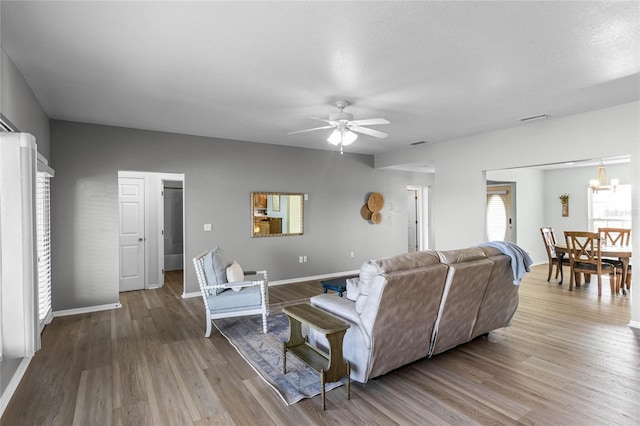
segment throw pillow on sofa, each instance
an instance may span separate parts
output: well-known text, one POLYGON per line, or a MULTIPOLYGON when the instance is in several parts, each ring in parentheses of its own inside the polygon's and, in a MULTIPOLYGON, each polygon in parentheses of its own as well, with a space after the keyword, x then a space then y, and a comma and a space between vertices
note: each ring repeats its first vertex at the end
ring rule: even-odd
POLYGON ((355 311, 359 314, 361 314, 369 294, 371 284, 376 275, 380 273, 379 265, 374 261, 366 261, 361 267, 359 277, 359 282, 358 289, 359 293, 356 297, 355 311))

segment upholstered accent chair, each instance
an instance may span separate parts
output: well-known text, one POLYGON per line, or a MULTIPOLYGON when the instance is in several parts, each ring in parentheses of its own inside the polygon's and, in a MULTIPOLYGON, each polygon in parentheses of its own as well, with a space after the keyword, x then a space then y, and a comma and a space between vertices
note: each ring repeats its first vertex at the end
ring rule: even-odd
POLYGON ((212 250, 202 252, 193 259, 194 266, 204 302, 207 322, 205 337, 209 337, 211 333, 212 322, 214 319, 262 314, 263 333, 267 333, 268 329, 267 317, 269 313, 268 300, 268 286, 267 271, 244 271, 236 261, 228 262, 221 248, 217 247, 212 250))

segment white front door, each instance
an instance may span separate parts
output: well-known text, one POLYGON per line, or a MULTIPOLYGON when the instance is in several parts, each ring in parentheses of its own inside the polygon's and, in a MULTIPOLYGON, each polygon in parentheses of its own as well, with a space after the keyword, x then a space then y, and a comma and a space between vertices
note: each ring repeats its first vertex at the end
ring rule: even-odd
POLYGON ((513 204, 514 198, 513 196, 514 186, 507 184, 502 186, 496 185, 487 186, 486 224, 487 241, 508 241, 516 243, 515 232, 514 233, 515 219, 513 213, 513 204))
POLYGON ((120 221, 119 243, 120 271, 119 275, 120 291, 140 290, 145 288, 145 212, 144 195, 145 183, 143 178, 119 178, 119 199, 120 221))

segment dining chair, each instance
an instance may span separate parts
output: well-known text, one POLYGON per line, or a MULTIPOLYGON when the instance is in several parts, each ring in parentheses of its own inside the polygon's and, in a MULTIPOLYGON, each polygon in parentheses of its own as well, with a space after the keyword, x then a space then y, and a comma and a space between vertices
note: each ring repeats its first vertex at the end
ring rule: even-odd
MULTIPOLYGON (((615 274, 616 268, 612 263, 604 262, 600 255, 601 251, 601 246, 600 233, 596 232, 570 231, 565 231, 564 233, 570 261, 571 274, 569 290, 573 290, 573 282, 576 281, 576 286, 580 286, 580 273, 587 275, 596 274, 598 281, 598 296, 601 296, 602 288, 602 274, 615 274)), ((615 279, 610 279, 611 294, 615 294, 615 279)))
POLYGON ((545 247, 548 259, 548 276, 547 281, 550 281, 554 265, 556 265, 556 269, 555 278, 557 279, 562 266, 570 266, 570 261, 568 257, 563 257, 562 265, 559 264, 558 257, 556 253, 555 246, 557 242, 553 228, 549 227, 541 227, 540 230, 545 247))
MULTIPOLYGON (((622 228, 600 227, 598 230, 604 243, 607 245, 620 246, 629 246, 631 239, 631 229, 627 228, 622 228)), ((626 282, 622 284, 622 262, 616 258, 605 258, 606 262, 613 263, 616 267, 616 293, 621 287, 624 293, 624 287, 626 286, 627 290, 630 289, 631 281, 631 265, 628 266, 626 282)))
POLYGON ((268 332, 267 318, 269 314, 268 299, 268 290, 267 271, 243 271, 236 261, 230 262, 226 260, 223 251, 217 247, 212 250, 203 252, 196 256, 193 260, 204 303, 207 324, 206 328, 205 337, 209 337, 212 329, 212 321, 216 319, 261 314, 263 334, 268 332))

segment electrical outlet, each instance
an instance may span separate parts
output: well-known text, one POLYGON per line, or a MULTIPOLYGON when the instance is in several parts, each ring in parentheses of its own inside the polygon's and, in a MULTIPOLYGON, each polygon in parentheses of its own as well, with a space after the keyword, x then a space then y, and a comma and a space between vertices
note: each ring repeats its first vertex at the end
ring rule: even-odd
POLYGON ((304 258, 303 256, 299 256, 299 263, 303 263, 304 262, 304 258))
POLYGON ((306 263, 307 263, 308 259, 307 260, 307 256, 303 256, 303 262, 306 263))
POLYGON ((350 257, 353 258, 354 258, 355 254, 354 251, 351 251, 350 253, 350 257))
POLYGON ((212 225, 210 224, 204 224, 204 231, 212 231, 212 225))

